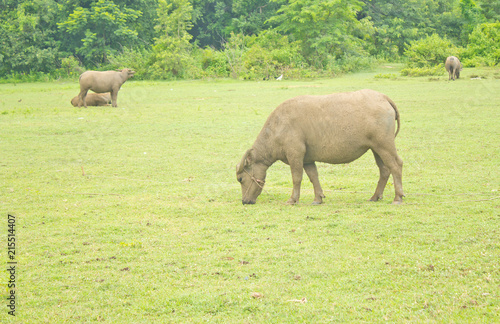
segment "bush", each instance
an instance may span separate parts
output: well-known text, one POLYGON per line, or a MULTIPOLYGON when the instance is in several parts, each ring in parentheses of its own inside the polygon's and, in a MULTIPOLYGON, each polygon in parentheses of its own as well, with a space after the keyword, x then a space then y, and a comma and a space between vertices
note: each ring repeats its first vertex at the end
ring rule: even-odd
POLYGON ((265 31, 257 36, 250 36, 245 38, 247 49, 243 54, 244 74, 244 79, 264 79, 275 78, 286 73, 288 78, 296 74, 293 70, 306 66, 305 60, 300 52, 300 42, 290 42, 287 36, 284 36, 274 31, 265 31))
POLYGON ((444 65, 445 64, 441 63, 436 66, 432 67, 413 67, 415 68, 408 67, 401 70, 400 72, 402 76, 409 76, 413 77, 426 76, 437 76, 442 75, 445 70, 444 65))
POLYGON ((137 80, 147 79, 149 74, 148 65, 144 62, 148 62, 150 57, 151 53, 144 49, 140 49, 138 50, 130 48, 124 48, 122 52, 114 55, 110 55, 108 58, 109 63, 105 67, 106 70, 115 70, 125 68, 133 69, 136 73, 133 78, 137 80))
POLYGON ((84 70, 80 65, 78 60, 73 56, 68 56, 70 57, 63 58, 61 61, 61 68, 56 71, 56 75, 57 74, 62 77, 72 77, 80 75, 84 70))
POLYGON ((230 73, 230 69, 227 58, 224 52, 215 50, 209 47, 205 49, 201 50, 201 54, 199 59, 202 67, 203 75, 210 77, 228 77, 230 73))
POLYGON ((463 54, 464 58, 463 61, 463 65, 473 67, 483 65, 494 66, 500 63, 500 22, 494 23, 484 23, 477 26, 475 28, 469 37, 469 42, 467 47, 463 54))
POLYGON ((407 68, 423 68, 434 67, 445 62, 446 58, 451 55, 458 56, 462 49, 456 47, 448 40, 442 39, 438 34, 434 34, 427 37, 410 43, 405 50, 404 56, 407 58, 407 68))
POLYGON ((333 61, 336 66, 338 70, 343 73, 358 72, 358 71, 367 70, 371 68, 376 64, 377 60, 373 57, 367 56, 369 55, 364 56, 356 55, 346 55, 341 59, 333 61))
POLYGON ((17 83, 40 82, 47 82, 54 79, 54 76, 48 73, 40 72, 23 73, 15 72, 11 74, 4 76, 0 81, 0 83, 17 83))
POLYGON ((148 64, 149 68, 147 73, 154 79, 176 79, 191 78, 193 77, 191 68, 195 63, 192 54, 194 50, 194 46, 189 43, 189 37, 173 37, 165 36, 155 42, 157 43, 152 47, 152 52, 148 64))
POLYGON ((228 42, 224 44, 224 49, 221 51, 217 51, 211 48, 204 49, 200 58, 200 64, 205 76, 225 77, 229 76, 249 80, 258 80, 275 78, 283 74, 288 78, 296 78, 304 76, 303 70, 308 67, 300 51, 300 42, 293 42, 289 41, 288 37, 281 35, 275 31, 265 31, 257 36, 247 36, 232 33, 228 42))
POLYGON ((380 73, 376 75, 375 74, 374 78, 381 79, 389 79, 396 80, 398 77, 398 75, 393 73, 388 73, 386 74, 380 73))
POLYGON ((245 37, 241 34, 237 34, 231 33, 230 40, 224 44, 224 48, 223 52, 226 57, 228 66, 230 71, 231 77, 238 78, 240 74, 243 70, 243 54, 247 49, 245 45, 245 37))

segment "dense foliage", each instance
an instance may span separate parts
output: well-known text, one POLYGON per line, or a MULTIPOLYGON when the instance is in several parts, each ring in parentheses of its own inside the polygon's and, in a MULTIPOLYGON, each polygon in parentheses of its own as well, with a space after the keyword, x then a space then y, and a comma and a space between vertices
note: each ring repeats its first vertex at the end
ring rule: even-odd
POLYGON ((58 0, 0 0, 0 78, 35 78, 48 75, 53 77, 75 75, 86 69, 112 69, 126 66, 137 70, 139 78, 169 79, 176 78, 225 77, 229 76, 248 79, 270 78, 285 74, 289 77, 305 77, 324 74, 329 75, 365 68, 378 59, 409 62, 408 68, 434 68, 443 62, 446 55, 458 55, 467 66, 487 65, 492 66, 500 63, 500 0, 420 0, 406 1, 384 0, 58 0))

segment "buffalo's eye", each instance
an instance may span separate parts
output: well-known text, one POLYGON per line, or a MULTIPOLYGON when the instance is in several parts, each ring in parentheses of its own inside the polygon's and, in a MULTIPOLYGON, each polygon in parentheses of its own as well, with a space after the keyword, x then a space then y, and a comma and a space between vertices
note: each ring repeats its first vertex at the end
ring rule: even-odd
POLYGON ((237 179, 239 183, 240 182, 241 184, 242 180, 242 177, 241 177, 237 179))

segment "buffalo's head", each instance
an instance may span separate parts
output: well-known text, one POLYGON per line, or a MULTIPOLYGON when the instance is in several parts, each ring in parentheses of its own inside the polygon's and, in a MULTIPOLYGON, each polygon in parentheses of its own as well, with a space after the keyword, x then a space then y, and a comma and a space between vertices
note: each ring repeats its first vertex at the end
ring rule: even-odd
POLYGON ((256 162, 253 154, 253 150, 249 149, 244 155, 241 161, 236 168, 236 173, 237 181, 241 184, 242 192, 242 204, 255 204, 257 198, 262 192, 265 181, 267 166, 263 164, 256 162))
POLYGON ((125 68, 121 70, 116 70, 116 71, 121 73, 125 76, 125 80, 126 80, 134 76, 135 72, 135 71, 132 70, 127 68, 125 68))

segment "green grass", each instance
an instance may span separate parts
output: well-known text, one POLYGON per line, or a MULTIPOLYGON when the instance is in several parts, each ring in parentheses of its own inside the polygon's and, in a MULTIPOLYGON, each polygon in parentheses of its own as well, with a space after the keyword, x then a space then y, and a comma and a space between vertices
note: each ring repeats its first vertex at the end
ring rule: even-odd
MULTIPOLYGON (((272 323, 385 322, 494 323, 500 321, 500 83, 498 70, 464 70, 459 81, 448 82, 444 72, 440 78, 375 78, 398 70, 385 67, 373 72, 313 81, 251 82, 227 81, 159 82, 127 81, 118 97, 118 108, 105 107, 73 108, 68 101, 78 92, 78 82, 0 85, 0 193, 2 260, 7 261, 7 212, 17 215, 17 317, 10 317, 6 306, 0 307, 1 323, 207 323, 272 323), (391 205, 394 194, 391 179, 382 202, 370 203, 379 173, 371 153, 348 165, 319 165, 320 180, 327 196, 322 206, 312 206, 312 185, 304 179, 301 201, 296 207, 284 204, 292 191, 289 167, 279 162, 269 168, 265 190, 253 206, 242 206, 240 187, 235 178, 235 165, 252 144, 269 113, 284 100, 300 94, 323 94, 369 88, 385 93, 398 104, 403 126, 395 142, 404 161, 403 181, 406 197, 402 206, 391 205), (262 294, 263 298, 252 298, 253 291, 262 294)), ((5 270, 0 278, 1 295, 6 305, 8 274, 5 270)))

